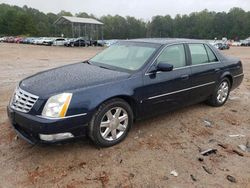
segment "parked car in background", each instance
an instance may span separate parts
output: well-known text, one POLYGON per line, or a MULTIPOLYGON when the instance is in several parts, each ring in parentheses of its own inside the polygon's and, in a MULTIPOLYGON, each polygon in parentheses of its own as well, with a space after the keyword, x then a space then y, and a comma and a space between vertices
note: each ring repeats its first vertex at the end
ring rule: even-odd
POLYGON ((74 42, 75 38, 67 38, 64 44, 64 46, 67 46, 68 47, 74 42))
POLYGON ((227 49, 226 50, 230 49, 230 45, 227 43, 222 43, 223 49, 227 49))
POLYGON ((53 42, 53 38, 41 37, 40 38, 36 38, 33 40, 33 44, 40 45, 44 45, 51 46, 53 42))
POLYGON ((35 39, 36 38, 30 37, 28 37, 24 39, 22 43, 25 44, 33 44, 33 43, 35 39))
POLYGON ((15 43, 19 43, 24 39, 21 37, 15 37, 14 40, 15 43))
POLYGON ((8 43, 14 43, 15 42, 15 38, 11 36, 12 37, 8 37, 7 40, 8 43))
POLYGON ((8 38, 10 37, 4 37, 3 43, 4 42, 8 42, 8 38))
POLYGON ((68 41, 64 38, 55 38, 53 41, 53 45, 56 46, 64 46, 64 44, 68 41))
POLYGON ((232 46, 241 46, 242 43, 238 41, 234 41, 233 43, 232 41, 232 46))
POLYGON ((42 45, 51 46, 53 44, 54 38, 44 38, 42 44, 42 45))
POLYGON ((246 39, 246 40, 241 41, 241 46, 250 46, 250 39, 246 39))
POLYGON ((43 42, 44 37, 37 37, 39 38, 35 38, 32 40, 32 44, 39 45, 41 45, 43 42))
POLYGON ((222 43, 216 43, 215 42, 214 47, 220 50, 223 50, 223 46, 222 43))
POLYGON ((109 47, 112 46, 112 45, 117 43, 119 41, 117 40, 105 40, 105 46, 109 47))
POLYGON ((31 143, 53 143, 88 135, 96 145, 103 147, 111 146, 119 143, 126 137, 135 120, 141 119, 204 101, 215 108, 225 105, 231 91, 240 85, 244 77, 242 63, 239 59, 225 56, 212 46, 199 40, 169 39, 139 39, 135 40, 119 41, 87 61, 57 68, 36 74, 21 81, 14 93, 7 109, 11 124, 20 136, 31 143))
POLYGON ((0 37, 0 42, 4 42, 5 41, 5 37, 0 37))
POLYGON ((105 41, 103 40, 97 40, 97 46, 101 46, 101 47, 105 46, 105 41))
POLYGON ((19 41, 20 44, 24 44, 24 42, 26 38, 24 37, 22 37, 19 41))
POLYGON ((224 43, 216 43, 215 42, 214 47, 220 50, 230 49, 230 46, 228 44, 224 43))
POLYGON ((90 46, 90 41, 86 40, 82 38, 78 38, 76 39, 70 40, 65 43, 65 46, 70 47, 75 47, 73 46, 80 47, 85 47, 90 46))
POLYGON ((22 41, 23 44, 28 44, 28 39, 30 38, 27 37, 23 39, 25 40, 22 41))
POLYGON ((90 40, 89 43, 90 41, 90 46, 97 46, 98 43, 97 40, 90 40))
POLYGON ((102 40, 91 40, 90 42, 90 46, 100 46, 100 47, 104 46, 104 41, 102 40))

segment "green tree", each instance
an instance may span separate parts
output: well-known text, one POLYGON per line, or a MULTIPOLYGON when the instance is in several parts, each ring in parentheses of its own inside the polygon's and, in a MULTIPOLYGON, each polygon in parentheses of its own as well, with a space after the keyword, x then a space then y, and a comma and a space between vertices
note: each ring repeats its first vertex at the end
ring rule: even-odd
MULTIPOLYGON (((204 10, 200 12, 195 12, 188 15, 177 15, 173 18, 168 15, 162 16, 158 15, 154 16, 151 20, 146 22, 131 16, 124 17, 117 15, 114 16, 108 15, 98 18, 92 14, 89 14, 85 12, 79 12, 74 16, 88 18, 94 18, 104 23, 103 29, 104 39, 126 39, 150 37, 171 37, 188 38, 209 39, 225 37, 235 39, 243 39, 250 36, 250 11, 247 12, 239 8, 232 8, 228 13, 224 12, 211 12, 207 10, 204 10)), ((51 13, 46 14, 36 9, 30 8, 26 6, 21 7, 15 6, 11 6, 7 4, 0 4, 0 35, 8 35, 47 36, 59 36, 63 33, 66 36, 71 36, 72 31, 70 26, 55 26, 54 23, 60 16, 72 16, 72 13, 63 10, 57 14, 51 13)), ((94 34, 101 36, 101 30, 100 32, 94 34)))

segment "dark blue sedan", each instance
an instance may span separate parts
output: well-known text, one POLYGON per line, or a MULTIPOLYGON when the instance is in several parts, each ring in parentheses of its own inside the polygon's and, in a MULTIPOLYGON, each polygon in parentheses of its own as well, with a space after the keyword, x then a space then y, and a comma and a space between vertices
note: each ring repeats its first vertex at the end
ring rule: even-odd
POLYGON ((211 106, 220 107, 227 101, 230 91, 239 86, 243 79, 243 71, 242 64, 239 59, 226 57, 211 45, 200 41, 179 39, 138 39, 119 42, 106 49, 88 61, 69 65, 42 72, 29 77, 21 81, 16 89, 7 109, 11 123, 19 135, 31 143, 52 143, 71 139, 88 135, 98 146, 106 147, 114 145, 122 141, 127 135, 134 121, 140 119, 169 111, 185 106, 205 101, 211 106))

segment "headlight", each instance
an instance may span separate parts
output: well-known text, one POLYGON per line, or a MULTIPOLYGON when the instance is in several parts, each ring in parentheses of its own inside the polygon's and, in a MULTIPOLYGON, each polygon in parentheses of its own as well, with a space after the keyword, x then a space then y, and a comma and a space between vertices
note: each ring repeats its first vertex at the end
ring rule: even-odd
POLYGON ((19 87, 19 83, 18 86, 15 87, 14 91, 11 96, 9 102, 10 107, 12 103, 15 96, 16 92, 19 87))
POLYGON ((72 97, 72 94, 70 93, 61 93, 63 94, 56 95, 49 98, 42 112, 42 116, 46 117, 55 118, 65 117, 66 114, 72 97))

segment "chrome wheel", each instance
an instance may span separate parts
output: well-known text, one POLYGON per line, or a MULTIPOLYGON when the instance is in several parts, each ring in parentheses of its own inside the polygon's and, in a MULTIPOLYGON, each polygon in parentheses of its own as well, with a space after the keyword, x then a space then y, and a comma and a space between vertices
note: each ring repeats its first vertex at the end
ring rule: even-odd
POLYGON ((119 139, 125 132, 127 128, 128 124, 128 113, 123 108, 119 107, 116 107, 106 112, 101 121, 100 126, 100 131, 102 138, 108 141, 113 141, 119 139))
POLYGON ((217 101, 221 104, 225 102, 228 96, 229 92, 229 85, 227 81, 223 81, 220 85, 217 93, 217 101))

